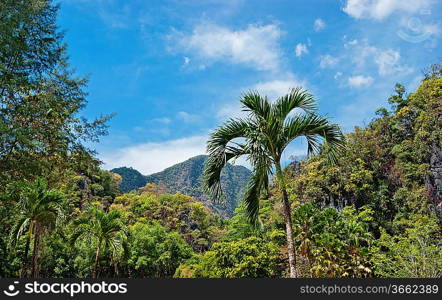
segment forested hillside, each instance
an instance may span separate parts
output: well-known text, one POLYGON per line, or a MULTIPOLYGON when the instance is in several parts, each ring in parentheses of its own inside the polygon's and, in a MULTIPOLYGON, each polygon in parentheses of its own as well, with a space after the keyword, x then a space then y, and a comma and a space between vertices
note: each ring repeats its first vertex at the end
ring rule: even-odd
POLYGON ((173 194, 177 192, 191 196, 202 202, 215 213, 225 217, 231 217, 235 209, 240 201, 251 172, 245 167, 228 164, 223 171, 222 178, 223 191, 225 195, 225 201, 221 203, 216 203, 202 191, 202 175, 204 166, 207 156, 203 155, 199 155, 183 162, 167 168, 163 171, 143 177, 139 172, 131 168, 124 167, 110 170, 111 172, 119 174, 122 178, 122 182, 120 186, 121 191, 127 192, 141 188, 146 184, 152 183, 163 188, 163 192, 167 192, 173 194))
POLYGON ((132 168, 128 167, 118 167, 120 168, 115 168, 111 170, 109 170, 113 173, 118 174, 121 176, 122 180, 119 186, 119 189, 123 192, 129 192, 133 190, 137 190, 138 188, 143 187, 146 183, 146 179, 144 175, 143 175, 138 171, 132 168))
POLYGON ((87 80, 76 75, 69 66, 63 36, 56 25, 57 6, 48 0, 4 0, 0 5, 0 277, 54 277, 58 278, 113 277, 237 278, 242 277, 383 277, 442 278, 442 64, 436 64, 429 69, 414 92, 399 84, 392 88, 392 94, 365 128, 358 127, 343 136, 338 126, 316 114, 314 96, 296 88, 273 103, 257 94, 243 96, 240 102, 256 115, 241 120, 232 119, 208 136, 208 156, 198 156, 146 178, 138 190, 124 192, 142 182, 143 177, 133 169, 121 168, 110 172, 103 169, 95 151, 86 147, 107 133, 108 115, 89 121, 81 116, 85 105, 87 80), (286 145, 300 135, 307 136, 311 156, 281 169, 279 154, 286 145), (238 155, 249 155, 253 171, 226 163, 238 155), (220 195, 224 188, 225 203, 217 206, 207 199, 215 194, 220 195), (246 136, 247 143, 240 140, 232 146, 228 141, 242 135, 246 136), (290 111, 300 108, 306 113, 292 117, 290 111), (240 198, 239 206, 230 214, 240 198))

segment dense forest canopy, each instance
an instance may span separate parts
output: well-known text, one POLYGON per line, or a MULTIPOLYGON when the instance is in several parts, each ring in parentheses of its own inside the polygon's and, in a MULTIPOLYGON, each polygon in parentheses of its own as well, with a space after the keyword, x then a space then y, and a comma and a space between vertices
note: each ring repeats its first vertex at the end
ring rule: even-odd
MULTIPOLYGON (((431 67, 416 90, 407 92, 405 87, 399 84, 392 88, 393 95, 385 100, 386 108, 379 108, 374 119, 364 128, 357 127, 345 136, 345 148, 337 153, 332 164, 326 145, 305 160, 291 162, 267 185, 263 182, 253 201, 255 222, 251 222, 250 201, 240 202, 231 218, 224 218, 190 195, 168 193, 160 184, 151 183, 126 193, 120 175, 102 169, 94 151, 84 145, 106 133, 108 115, 89 121, 81 117, 81 111, 87 103, 85 89, 88 80, 76 76, 69 66, 63 36, 56 25, 57 6, 48 0, 3 0, 0 4, 0 277, 173 277, 182 278, 217 277, 226 278, 249 277, 287 277, 293 272, 289 268, 286 225, 288 217, 292 227, 293 267, 297 277, 442 277, 442 68, 440 63, 431 67), (289 216, 280 201, 285 196, 290 205, 289 216)), ((247 135, 257 143, 262 142, 259 135, 247 135)))

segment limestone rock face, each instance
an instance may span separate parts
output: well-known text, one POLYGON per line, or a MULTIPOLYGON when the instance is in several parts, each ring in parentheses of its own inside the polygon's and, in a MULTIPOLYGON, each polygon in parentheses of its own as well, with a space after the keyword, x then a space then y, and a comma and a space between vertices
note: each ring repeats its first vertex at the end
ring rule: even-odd
POLYGON ((442 221, 442 148, 434 142, 431 149, 430 164, 430 173, 428 185, 431 191, 430 195, 434 201, 436 209, 442 221))

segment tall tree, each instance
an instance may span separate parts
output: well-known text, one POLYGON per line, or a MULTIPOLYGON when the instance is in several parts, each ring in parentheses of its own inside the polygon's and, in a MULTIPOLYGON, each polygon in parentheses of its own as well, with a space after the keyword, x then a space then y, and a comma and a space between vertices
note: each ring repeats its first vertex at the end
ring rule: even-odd
POLYGON ((241 99, 243 110, 249 114, 244 119, 231 119, 215 130, 211 135, 208 142, 207 149, 209 156, 204 169, 204 189, 216 199, 222 199, 222 193, 220 179, 221 171, 228 161, 245 155, 253 168, 253 174, 248 185, 244 198, 249 219, 256 224, 258 216, 260 194, 268 189, 269 177, 275 170, 277 180, 282 196, 283 213, 286 227, 286 234, 290 273, 290 277, 296 277, 296 261, 293 240, 293 234, 290 203, 288 199, 286 185, 281 164, 281 159, 283 152, 292 141, 299 137, 305 137, 307 141, 309 154, 324 150, 333 162, 336 158, 336 152, 344 147, 344 138, 338 126, 330 123, 327 119, 315 113, 316 107, 314 97, 301 88, 296 88, 286 95, 279 98, 273 103, 256 92, 248 92, 241 99), (297 109, 305 113, 296 113, 297 109), (325 142, 321 148, 321 140, 325 142))
POLYGON ((14 180, 31 179, 41 176, 51 179, 47 174, 51 174, 55 181, 58 177, 57 170, 64 170, 86 160, 91 161, 92 152, 83 145, 85 141, 93 141, 106 132, 106 116, 90 122, 78 116, 79 112, 86 104, 86 94, 84 90, 87 80, 75 77, 67 62, 66 46, 63 42, 63 36, 57 28, 56 19, 58 6, 52 4, 52 0, 5 0, 0 2, 0 193, 8 181, 14 180))
POLYGON ((115 210, 106 213, 99 209, 94 207, 93 207, 88 210, 88 215, 74 220, 74 224, 76 227, 76 231, 72 237, 72 241, 74 242, 82 236, 87 238, 88 240, 95 239, 97 244, 96 252, 93 266, 92 277, 96 278, 98 273, 97 272, 100 258, 103 252, 110 247, 112 249, 113 257, 113 261, 115 264, 115 254, 119 251, 124 249, 125 228, 121 219, 121 214, 119 211, 115 210))
POLYGON ((38 277, 38 268, 39 252, 43 234, 54 227, 57 219, 61 213, 61 202, 63 198, 61 193, 56 190, 48 190, 46 181, 39 177, 35 182, 29 185, 25 185, 20 196, 20 204, 19 214, 16 220, 15 225, 11 233, 12 241, 16 244, 24 232, 26 232, 24 257, 22 270, 20 275, 23 276, 27 274, 28 256, 31 241, 33 241, 31 268, 31 277, 34 278, 38 277))

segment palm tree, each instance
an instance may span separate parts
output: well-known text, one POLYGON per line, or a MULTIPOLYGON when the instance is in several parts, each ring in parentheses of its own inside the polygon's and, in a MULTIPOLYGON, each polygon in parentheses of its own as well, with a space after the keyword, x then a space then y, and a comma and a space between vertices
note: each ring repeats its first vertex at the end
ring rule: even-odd
POLYGON ((38 277, 38 266, 39 250, 42 237, 47 230, 51 229, 55 226, 57 218, 61 215, 61 202, 63 198, 61 193, 56 190, 48 190, 46 180, 42 178, 37 178, 34 183, 24 186, 20 195, 20 212, 11 233, 14 246, 25 231, 26 233, 26 242, 22 268, 20 272, 20 277, 23 277, 27 271, 28 256, 31 240, 33 240, 33 249, 31 265, 31 277, 34 278, 38 277))
POLYGON ((205 191, 217 200, 223 199, 220 179, 221 171, 228 161, 236 159, 244 154, 253 168, 253 173, 248 185, 244 198, 247 214, 250 221, 256 224, 259 210, 259 199, 262 192, 268 190, 269 176, 276 170, 276 177, 282 196, 283 212, 286 228, 286 234, 290 273, 290 277, 296 277, 294 245, 290 203, 288 199, 286 185, 281 165, 281 158, 284 150, 295 139, 302 136, 306 138, 308 147, 308 154, 324 151, 331 160, 335 162, 337 152, 344 147, 344 138, 338 126, 330 123, 327 119, 316 114, 316 105, 313 96, 301 88, 291 89, 288 94, 277 99, 274 103, 270 103, 267 97, 263 97, 256 92, 250 92, 244 95, 241 99, 243 110, 248 113, 247 117, 228 120, 211 134, 207 146, 209 156, 204 169, 203 184, 205 191), (322 147, 320 141, 324 141, 322 147))
POLYGON ((75 242, 78 238, 83 236, 89 240, 94 239, 97 241, 97 245, 93 269, 92 277, 97 278, 97 270, 101 253, 110 246, 113 251, 113 258, 118 251, 122 249, 124 250, 124 242, 123 238, 125 234, 125 229, 121 217, 121 212, 114 210, 106 213, 99 209, 92 206, 88 211, 88 216, 80 217, 73 222, 77 229, 72 236, 72 242, 75 242))

